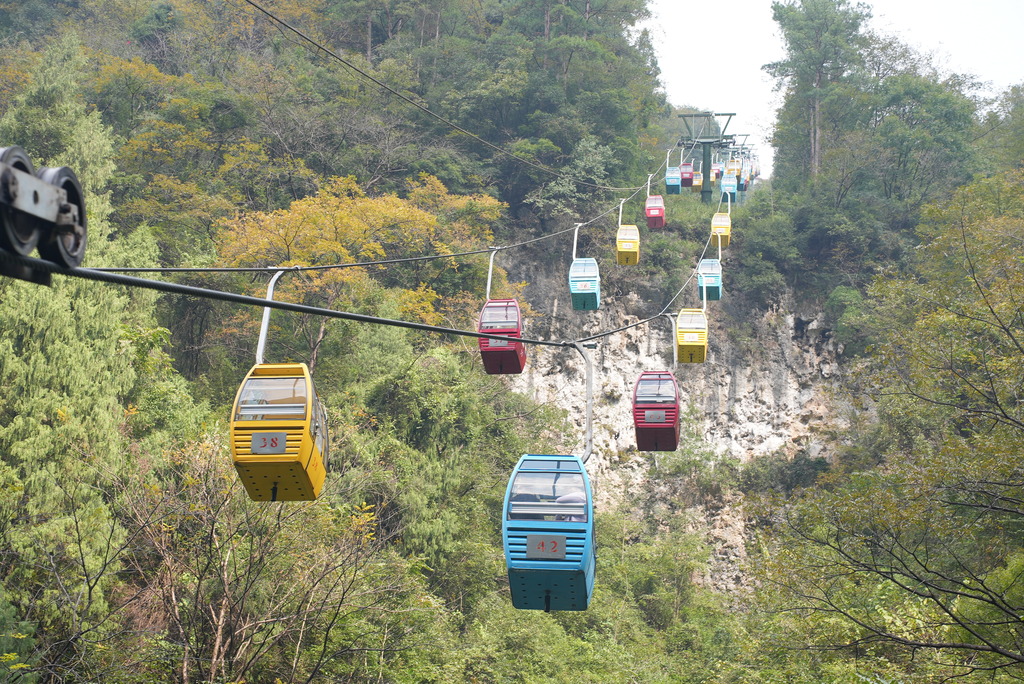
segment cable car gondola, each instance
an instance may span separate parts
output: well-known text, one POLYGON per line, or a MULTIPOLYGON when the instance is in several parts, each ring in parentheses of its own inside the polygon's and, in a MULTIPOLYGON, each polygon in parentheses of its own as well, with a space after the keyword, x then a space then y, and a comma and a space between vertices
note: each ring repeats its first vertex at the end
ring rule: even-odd
POLYGON ((647 220, 648 229, 661 228, 665 227, 665 203, 663 197, 659 195, 652 195, 647 197, 645 204, 645 212, 647 220))
POLYGON ((633 399, 633 415, 638 451, 675 451, 678 447, 680 431, 679 406, 679 389, 674 375, 667 371, 644 371, 640 376, 634 388, 633 399))
POLYGON ((597 260, 593 258, 575 258, 571 264, 569 274, 569 282, 572 305, 574 310, 597 310, 600 305, 600 278, 597 260))
POLYGON ((700 172, 695 172, 693 175, 693 180, 692 187, 693 191, 698 192, 702 190, 703 182, 703 174, 700 172))
POLYGON ((518 609, 583 611, 588 607, 594 584, 595 554, 593 497, 584 463, 580 457, 569 455, 523 455, 515 466, 507 486, 503 510, 502 537, 513 606, 518 609))
POLYGON ((730 243, 731 229, 731 218, 730 214, 723 212, 718 212, 713 215, 711 226, 711 244, 724 249, 728 247, 730 243))
POLYGON ((665 176, 666 194, 672 195, 681 193, 681 172, 679 167, 667 167, 665 176))
POLYGON ((230 448, 235 468, 250 498, 256 501, 303 501, 315 499, 319 494, 325 478, 329 443, 325 411, 315 391, 308 367, 305 363, 258 364, 251 369, 237 392, 230 422, 230 448))
POLYGON ((722 296, 722 269, 720 259, 702 259, 698 265, 697 274, 697 281, 698 293, 701 300, 714 301, 720 300, 722 296))
POLYGON ((737 176, 727 175, 723 177, 721 184, 721 192, 729 197, 729 201, 732 203, 736 203, 737 185, 737 176))
POLYGON ((724 174, 725 164, 722 162, 713 162, 712 165, 713 181, 719 181, 724 174))
MULTIPOLYGON (((478 343, 486 374, 519 374, 524 370, 526 363, 526 351, 524 343, 508 340, 498 340, 487 338, 478 338, 478 343)), ((487 300, 480 314, 478 332, 517 338, 522 336, 522 322, 520 309, 516 299, 487 300)))
POLYGON ((639 248, 640 238, 639 231, 636 225, 620 225, 616 237, 616 263, 619 265, 637 265, 639 258, 639 248))
POLYGON ((682 187, 692 187, 694 178, 694 172, 693 165, 691 162, 681 163, 680 168, 680 183, 682 187))
POLYGON ((682 309, 677 317, 676 334, 677 360, 681 363, 703 363, 706 357, 708 336, 708 321, 703 309, 682 309))

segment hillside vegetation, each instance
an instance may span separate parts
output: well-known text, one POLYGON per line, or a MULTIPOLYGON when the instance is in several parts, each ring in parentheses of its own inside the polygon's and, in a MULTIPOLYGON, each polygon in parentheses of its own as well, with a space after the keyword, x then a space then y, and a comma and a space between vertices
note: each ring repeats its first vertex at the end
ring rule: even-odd
MULTIPOLYGON (((754 683, 1017 681, 1024 678, 1024 475, 1018 462, 1024 440, 1024 108, 1024 84, 986 102, 970 77, 946 73, 896 39, 867 32, 868 8, 842 0, 793 0, 772 4, 787 56, 767 66, 784 95, 774 134, 776 169, 735 211, 725 291, 751 311, 798 304, 821 310, 842 350, 848 400, 860 408, 854 429, 832 435, 834 460, 784 452, 743 465, 721 459, 689 430, 678 452, 644 462, 645 484, 598 513, 598 573, 593 603, 586 612, 544 614, 511 608, 499 535, 504 484, 520 453, 549 453, 567 431, 566 406, 538 405, 482 371, 473 340, 275 311, 266 357, 310 363, 331 424, 331 473, 318 501, 301 504, 252 503, 236 478, 227 447, 227 414, 235 390, 254 358, 260 310, 57 276, 50 289, 0 276, 0 679, 12 682, 687 682, 754 683), (721 594, 706 581, 712 548, 691 508, 718 506, 742 500, 750 559, 741 591, 721 594)), ((0 145, 22 145, 38 165, 69 165, 87 192, 90 239, 85 266, 248 267, 328 265, 457 253, 549 235, 619 204, 614 188, 644 185, 680 133, 679 107, 665 101, 644 20, 646 0, 277 0, 260 4, 308 41, 244 2, 213 0, 0 0, 0 145)), ((473 328, 489 275, 486 255, 286 274, 276 297, 315 306, 461 329, 473 328)), ((644 232, 644 258, 635 273, 610 275, 611 288, 640 293, 655 314, 679 288, 706 236, 711 210, 689 195, 671 201, 665 233, 644 232)), ((178 282, 263 296, 268 279, 250 272, 209 271, 161 275, 178 282)), ((525 287, 497 268, 492 293, 515 297, 525 287)), ((541 242, 522 257, 556 268, 541 242)), ((584 236, 607 264, 610 239, 584 236)), ((644 223, 636 202, 627 205, 626 223, 644 223)), ((615 216, 594 226, 609 235, 615 216)))

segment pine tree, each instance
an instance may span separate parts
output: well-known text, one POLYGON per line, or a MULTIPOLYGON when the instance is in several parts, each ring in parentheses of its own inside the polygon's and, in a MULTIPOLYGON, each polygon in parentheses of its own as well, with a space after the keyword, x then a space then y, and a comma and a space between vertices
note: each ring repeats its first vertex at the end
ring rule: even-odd
MULTIPOLYGON (((126 465, 125 412, 121 404, 136 380, 136 356, 129 333, 145 323, 154 298, 148 294, 136 295, 109 286, 58 276, 49 288, 0 277, 0 435, 0 549, 0 577, 6 593, 0 605, 0 634, 25 633, 25 623, 36 631, 35 652, 24 661, 45 678, 64 679, 73 671, 92 670, 86 644, 102 642, 114 607, 109 596, 125 538, 105 483, 126 465)), ((89 113, 77 87, 82 59, 76 38, 69 36, 52 44, 31 83, 0 121, 0 141, 23 146, 38 166, 70 165, 84 184, 89 221, 91 258, 129 258, 127 246, 108 244, 108 202, 101 193, 111 177, 113 140, 95 113, 89 113)))

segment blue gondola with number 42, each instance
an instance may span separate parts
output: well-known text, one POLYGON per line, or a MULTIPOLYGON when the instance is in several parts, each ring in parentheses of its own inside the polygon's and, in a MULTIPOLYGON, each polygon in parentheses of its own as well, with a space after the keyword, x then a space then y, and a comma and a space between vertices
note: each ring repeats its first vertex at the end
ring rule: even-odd
POLYGON ((513 606, 519 609, 583 611, 588 607, 593 588, 595 563, 594 520, 592 490, 582 458, 570 455, 523 455, 514 469, 507 488, 503 511, 503 541, 513 606))

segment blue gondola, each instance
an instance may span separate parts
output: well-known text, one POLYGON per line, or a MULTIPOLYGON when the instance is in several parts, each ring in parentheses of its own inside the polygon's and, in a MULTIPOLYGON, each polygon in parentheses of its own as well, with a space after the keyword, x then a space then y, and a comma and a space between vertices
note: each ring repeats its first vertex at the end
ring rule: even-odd
POLYGON ((697 276, 697 284, 699 296, 701 300, 707 299, 709 301, 721 300, 722 294, 722 267, 719 259, 702 259, 698 265, 697 276))
POLYGON ((569 282, 572 305, 574 310, 597 310, 600 305, 600 280, 598 264, 595 258, 577 258, 572 261, 569 273, 569 282))
POLYGON ((666 189, 666 194, 681 194, 681 181, 682 183, 681 171, 679 167, 667 167, 665 179, 666 189))
POLYGON ((736 196, 738 185, 736 175, 725 175, 722 180, 721 189, 722 193, 730 195, 730 202, 735 203, 736 201, 736 196))
POLYGON ((569 455, 523 455, 513 471, 507 487, 503 511, 502 535, 513 606, 518 609, 583 611, 588 607, 594 584, 595 553, 593 495, 584 463, 580 457, 569 455))

